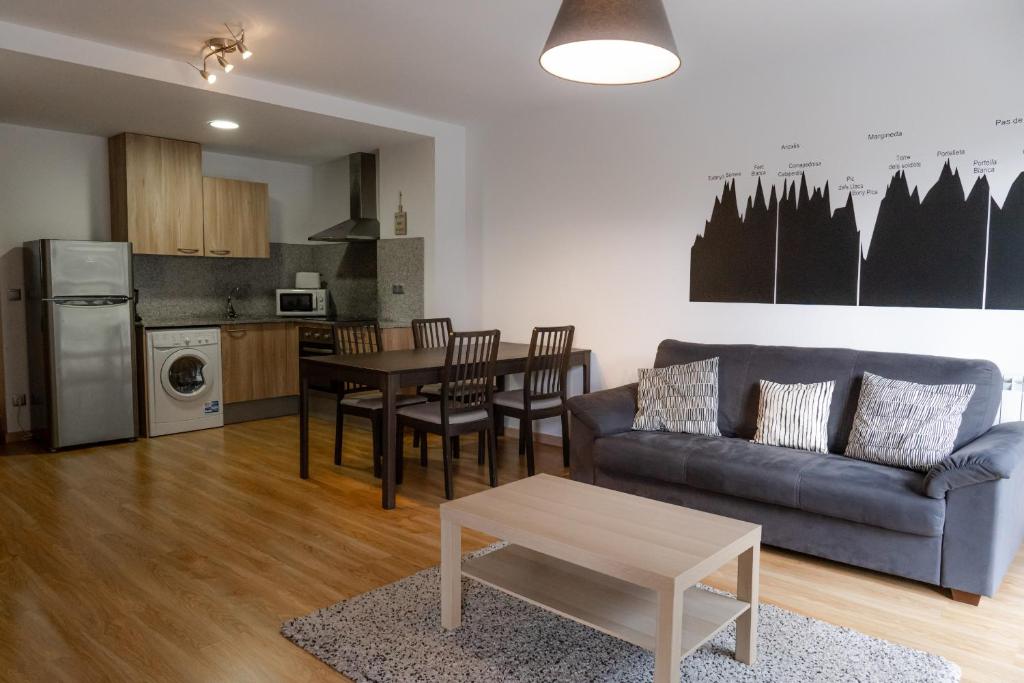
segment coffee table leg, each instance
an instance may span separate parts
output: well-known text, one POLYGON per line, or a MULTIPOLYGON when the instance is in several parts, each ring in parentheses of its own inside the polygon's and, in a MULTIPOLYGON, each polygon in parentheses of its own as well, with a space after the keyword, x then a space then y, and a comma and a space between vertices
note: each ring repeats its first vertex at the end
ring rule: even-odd
POLYGON ((443 628, 448 629, 458 628, 461 624, 461 526, 445 519, 442 513, 441 530, 441 619, 443 628))
POLYGON ((737 592, 737 598, 742 601, 750 603, 750 609, 736 619, 736 659, 748 665, 756 665, 757 653, 757 636, 759 581, 759 544, 755 544, 752 548, 741 554, 738 559, 737 592))
POLYGON ((673 587, 662 591, 658 598, 658 614, 655 656, 655 683, 679 683, 680 679, 681 640, 684 587, 677 584, 673 587))

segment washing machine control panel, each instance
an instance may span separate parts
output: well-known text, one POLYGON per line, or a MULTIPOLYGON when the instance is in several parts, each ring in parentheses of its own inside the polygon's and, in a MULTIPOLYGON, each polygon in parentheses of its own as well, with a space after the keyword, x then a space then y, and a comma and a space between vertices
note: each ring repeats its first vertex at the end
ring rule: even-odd
POLYGON ((153 345, 160 348, 182 348, 213 345, 219 343, 219 331, 215 329, 186 329, 184 330, 173 330, 156 332, 152 333, 153 345))

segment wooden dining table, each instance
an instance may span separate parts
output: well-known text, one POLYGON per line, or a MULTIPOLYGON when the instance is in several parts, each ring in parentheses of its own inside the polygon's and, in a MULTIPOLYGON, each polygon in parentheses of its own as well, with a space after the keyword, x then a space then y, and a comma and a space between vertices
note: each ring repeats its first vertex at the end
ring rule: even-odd
MULTIPOLYGON (((341 354, 300 358, 299 455, 299 474, 302 479, 309 479, 309 418, 310 384, 327 385, 344 382, 351 382, 380 390, 383 397, 382 448, 383 457, 381 477, 382 507, 389 510, 395 508, 396 480, 395 454, 396 435, 396 399, 401 389, 426 385, 441 382, 446 353, 446 348, 399 350, 354 354, 341 354)), ((499 391, 505 387, 505 376, 524 372, 529 352, 529 343, 500 342, 497 355, 496 372, 499 391)), ((570 351, 570 367, 583 367, 582 393, 590 393, 591 350, 574 348, 570 351)))

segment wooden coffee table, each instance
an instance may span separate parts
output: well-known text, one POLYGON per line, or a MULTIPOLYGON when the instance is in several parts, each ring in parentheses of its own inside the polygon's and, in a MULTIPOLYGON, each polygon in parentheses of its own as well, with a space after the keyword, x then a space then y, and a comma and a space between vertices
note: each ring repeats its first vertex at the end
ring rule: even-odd
POLYGON ((760 526, 548 475, 539 475, 441 504, 442 625, 449 630, 461 625, 461 574, 655 653, 655 682, 679 682, 681 660, 735 619, 737 631, 735 657, 742 662, 754 665, 756 658, 760 526), (510 545, 486 555, 461 562, 461 527, 471 528, 504 539, 510 545), (698 589, 694 584, 738 556, 737 599, 698 589))

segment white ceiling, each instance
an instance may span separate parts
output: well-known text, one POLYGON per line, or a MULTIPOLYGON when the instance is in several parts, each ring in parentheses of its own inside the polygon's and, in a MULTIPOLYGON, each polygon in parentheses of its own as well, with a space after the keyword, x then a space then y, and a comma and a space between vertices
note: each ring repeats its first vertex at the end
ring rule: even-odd
POLYGON ((237 68, 239 73, 456 122, 473 123, 566 103, 578 106, 606 103, 624 106, 653 106, 668 99, 693 101, 706 83, 726 84, 738 76, 747 81, 810 78, 831 71, 839 78, 867 55, 890 62, 897 71, 917 44, 944 41, 950 51, 975 56, 986 47, 973 40, 957 41, 957 35, 985 36, 999 44, 1016 42, 1024 19, 1024 3, 1019 0, 863 0, 841 3, 816 0, 773 0, 665 1, 684 65, 678 76, 648 85, 606 88, 567 83, 545 74, 536 63, 560 0, 248 0, 241 2, 206 0, 2 0, 0 19, 180 60, 192 59, 205 38, 225 33, 222 22, 245 25, 254 57, 237 68))
POLYGON ((129 131, 200 142, 208 150, 298 163, 319 164, 358 151, 370 151, 385 145, 419 138, 414 134, 239 98, 217 93, 8 51, 0 49, 0 93, 13 93, 13 97, 0 97, 0 121, 10 123, 107 137, 125 131, 129 131), (206 123, 216 118, 237 121, 241 128, 231 131, 215 130, 206 123))

